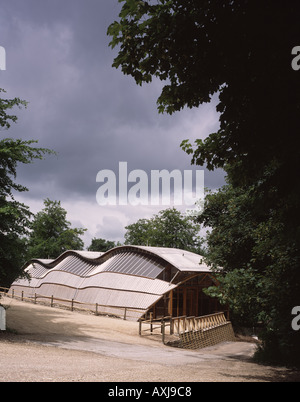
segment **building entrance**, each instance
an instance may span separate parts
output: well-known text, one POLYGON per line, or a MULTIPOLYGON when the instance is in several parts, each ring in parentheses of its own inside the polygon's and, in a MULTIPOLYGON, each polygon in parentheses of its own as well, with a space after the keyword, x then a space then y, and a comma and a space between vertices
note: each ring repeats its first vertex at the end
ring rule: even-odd
POLYGON ((153 318, 158 318, 166 316, 178 317, 183 316, 201 316, 215 313, 217 312, 224 311, 224 306, 220 305, 217 299, 207 296, 202 290, 208 287, 216 285, 216 281, 210 274, 201 274, 188 281, 183 283, 176 288, 172 290, 153 306, 149 312, 153 312, 153 318))

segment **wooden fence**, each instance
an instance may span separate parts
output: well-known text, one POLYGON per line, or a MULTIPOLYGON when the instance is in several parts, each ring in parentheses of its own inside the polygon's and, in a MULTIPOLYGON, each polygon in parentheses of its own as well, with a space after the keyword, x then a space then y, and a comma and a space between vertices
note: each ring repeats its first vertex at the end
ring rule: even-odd
POLYGON ((0 295, 19 300, 23 301, 32 302, 35 304, 46 304, 52 306, 50 307, 58 306, 62 306, 68 308, 72 311, 77 310, 87 311, 95 314, 96 315, 109 315, 121 318, 124 320, 129 319, 133 317, 132 313, 142 314, 144 310, 140 309, 135 309, 123 306, 119 306, 103 305, 96 303, 86 303, 77 301, 73 299, 66 299, 54 297, 53 295, 49 296, 43 295, 36 293, 33 295, 27 295, 23 290, 17 293, 15 289, 11 289, 0 287, 0 295))
POLYGON ((235 340, 230 321, 227 321, 224 312, 219 312, 214 314, 196 317, 188 317, 184 316, 178 317, 172 317, 168 316, 160 319, 153 319, 151 313, 149 319, 139 319, 139 335, 145 334, 149 331, 152 336, 157 329, 161 336, 162 341, 165 345, 167 338, 170 343, 174 342, 178 344, 174 337, 180 340, 181 347, 191 348, 195 345, 200 348, 203 343, 205 338, 205 345, 208 346, 218 341, 227 340, 235 340), (227 327, 226 332, 222 329, 227 327), (143 330, 143 327, 150 326, 143 330), (216 338, 216 333, 219 334, 216 338))
POLYGON ((180 317, 172 318, 171 323, 171 334, 178 334, 183 333, 189 331, 196 331, 203 330, 214 327, 219 326, 227 322, 226 318, 223 312, 219 312, 214 314, 196 317, 188 317, 184 316, 180 317))

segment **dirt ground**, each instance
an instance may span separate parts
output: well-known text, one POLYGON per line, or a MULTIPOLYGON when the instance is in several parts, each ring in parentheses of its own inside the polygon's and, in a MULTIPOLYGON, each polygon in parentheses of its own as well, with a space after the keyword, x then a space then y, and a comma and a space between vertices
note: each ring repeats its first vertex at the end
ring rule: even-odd
POLYGON ((255 382, 300 381, 300 373, 286 368, 258 365, 251 360, 256 347, 255 344, 246 342, 227 342, 208 348, 193 351, 164 346, 158 338, 138 335, 138 323, 114 318, 93 315, 23 302, 12 299, 5 298, 0 301, 8 307, 6 311, 8 331, 0 332, 0 382, 153 382, 255 382))

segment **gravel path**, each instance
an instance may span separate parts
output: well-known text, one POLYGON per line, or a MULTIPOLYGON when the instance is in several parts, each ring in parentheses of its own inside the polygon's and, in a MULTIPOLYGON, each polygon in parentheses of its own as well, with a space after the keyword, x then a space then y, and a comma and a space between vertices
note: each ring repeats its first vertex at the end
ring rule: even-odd
POLYGON ((243 342, 227 342, 208 348, 192 351, 168 347, 157 341, 138 335, 138 323, 113 318, 91 315, 17 301, 5 298, 2 303, 7 306, 7 327, 11 331, 0 333, 0 381, 31 382, 72 382, 94 381, 107 382, 182 382, 223 381, 230 382, 234 381, 245 382, 300 381, 300 373, 286 369, 259 365, 252 362, 251 358, 256 348, 254 344, 243 342))

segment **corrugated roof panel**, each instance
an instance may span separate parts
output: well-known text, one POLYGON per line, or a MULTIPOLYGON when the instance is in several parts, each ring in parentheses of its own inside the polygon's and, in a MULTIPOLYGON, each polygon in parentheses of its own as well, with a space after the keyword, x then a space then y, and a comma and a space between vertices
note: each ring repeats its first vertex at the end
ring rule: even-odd
POLYGON ((23 286, 30 286, 32 282, 38 280, 34 278, 33 277, 30 281, 26 278, 20 278, 16 280, 15 280, 13 284, 12 283, 12 287, 14 285, 21 286, 25 285, 23 286))
POLYGON ((103 271, 107 271, 107 267, 109 267, 111 263, 112 263, 116 256, 114 256, 112 257, 103 263, 95 266, 93 268, 89 273, 89 276, 91 276, 103 271))
POLYGON ((49 283, 66 285, 75 288, 79 287, 82 282, 83 278, 80 277, 71 273, 62 271, 50 271, 47 275, 40 280, 37 286, 39 286, 43 283, 49 283))
POLYGON ((69 287, 64 285, 54 284, 44 283, 39 287, 35 289, 35 292, 40 295, 51 297, 67 300, 71 300, 74 299, 76 292, 76 288, 69 287))
POLYGON ((23 295, 26 298, 33 298, 35 293, 35 289, 32 287, 24 286, 21 284, 19 285, 14 283, 11 287, 9 291, 10 296, 14 291, 14 295, 17 297, 21 297, 22 291, 24 292, 23 295))
POLYGON ((102 272, 98 274, 87 278, 83 280, 80 286, 81 288, 88 287, 100 287, 112 289, 125 289, 133 291, 148 293, 158 294, 162 294, 166 292, 171 290, 176 285, 170 285, 166 282, 158 279, 152 279, 134 276, 125 275, 125 274, 106 272, 102 272))
POLYGON ((156 300, 160 298, 160 296, 154 295, 148 295, 123 291, 113 291, 108 293, 107 305, 119 306, 131 308, 146 308, 153 304, 156 300))
POLYGON ((133 255, 130 253, 119 253, 121 254, 114 255, 103 263, 96 267, 91 267, 91 270, 87 271, 89 275, 93 275, 97 273, 105 271, 110 272, 125 273, 130 275, 134 275, 146 277, 155 278, 162 272, 163 268, 156 262, 145 256, 141 255, 133 255))
POLYGON ((147 309, 151 305, 161 298, 161 295, 156 295, 139 293, 131 292, 125 290, 121 290, 92 288, 82 289, 77 291, 76 300, 80 302, 87 303, 112 306, 142 309, 147 309))
POLYGON ((71 251, 77 254, 78 254, 83 257, 89 259, 97 259, 104 254, 104 252, 92 251, 86 251, 70 250, 71 251))
POLYGON ((203 262, 203 257, 197 254, 184 250, 171 248, 155 247, 137 246, 133 246, 133 247, 150 252, 162 258, 167 261, 179 270, 185 272, 183 271, 190 272, 210 272, 210 268, 205 264, 203 262))
POLYGON ((141 255, 135 255, 131 253, 125 252, 117 255, 111 263, 108 263, 104 270, 106 271, 124 273, 131 275, 136 275, 154 278, 158 276, 162 272, 163 268, 156 262, 150 259, 149 257, 141 255))
POLYGON ((33 262, 27 269, 26 267, 26 272, 33 278, 39 278, 46 274, 49 270, 49 268, 45 268, 45 267, 36 262, 33 262))
POLYGON ((94 269, 94 265, 80 259, 80 258, 73 255, 68 255, 70 256, 67 256, 61 261, 57 264, 53 270, 60 271, 71 272, 75 274, 80 276, 84 276, 94 269))
POLYGON ((120 264, 122 268, 123 267, 123 263, 125 264, 127 261, 127 257, 128 253, 121 253, 117 255, 116 255, 114 259, 111 264, 108 265, 106 269, 107 271, 118 272, 120 268, 120 264))

